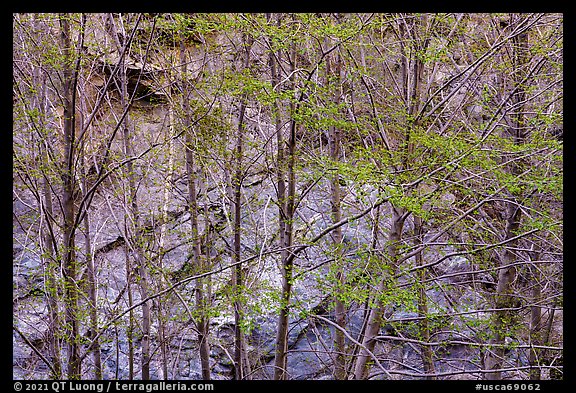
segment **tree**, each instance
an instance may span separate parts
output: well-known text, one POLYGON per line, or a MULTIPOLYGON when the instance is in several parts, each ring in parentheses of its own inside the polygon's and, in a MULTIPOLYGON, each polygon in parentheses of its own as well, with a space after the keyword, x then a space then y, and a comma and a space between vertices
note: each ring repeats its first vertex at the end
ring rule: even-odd
MULTIPOLYGON (((190 89, 187 83, 187 65, 185 48, 183 39, 181 37, 180 44, 181 85, 182 97, 182 107, 184 118, 182 125, 186 136, 186 148, 185 152, 186 164, 186 171, 188 179, 188 193, 189 209, 191 220, 191 227, 192 249, 193 256, 192 261, 192 271, 196 273, 202 273, 206 270, 204 259, 201 250, 201 237, 198 222, 198 209, 196 184, 197 180, 194 152, 193 127, 190 121, 189 93, 190 89)), ((206 380, 210 380, 210 358, 208 337, 208 321, 205 315, 206 299, 205 289, 203 283, 199 280, 196 285, 196 305, 201 311, 197 322, 198 334, 198 339, 200 347, 200 355, 202 367, 202 377, 206 380)))
MULTIPOLYGON (((400 39, 402 55, 401 60, 401 77, 399 85, 401 89, 401 100, 406 106, 405 110, 406 116, 405 133, 399 135, 397 140, 391 140, 392 146, 386 146, 391 149, 395 146, 400 157, 398 165, 394 165, 392 169, 396 172, 402 172, 407 170, 411 164, 414 143, 411 139, 413 128, 420 126, 415 120, 418 110, 424 65, 422 57, 427 48, 428 38, 419 36, 426 27, 427 17, 422 15, 421 20, 413 19, 408 23, 405 18, 399 18, 397 23, 398 29, 397 35, 400 39), (407 48, 403 45, 412 46, 407 48)), ((369 353, 373 351, 376 343, 375 338, 380 329, 385 312, 386 305, 382 299, 378 299, 374 308, 370 310, 365 324, 366 328, 362 343, 365 348, 361 348, 355 366, 354 375, 355 379, 366 379, 368 371, 366 365, 369 358, 369 353)), ((391 225, 388 237, 386 264, 392 277, 398 274, 399 263, 398 259, 399 249, 405 221, 411 212, 403 207, 391 203, 391 225)), ((385 276, 378 286, 377 293, 383 293, 388 290, 389 278, 385 276)), ((430 361, 425 362, 430 368, 430 361)))
MULTIPOLYGON (((295 117, 297 106, 293 99, 290 104, 290 124, 285 161, 278 163, 278 168, 283 167, 281 174, 285 174, 288 180, 285 189, 284 196, 279 190, 278 201, 280 212, 280 220, 284 221, 284 235, 280 238, 284 240, 280 247, 284 250, 281 254, 281 264, 282 284, 279 316, 276 340, 276 347, 274 380, 281 380, 286 379, 288 322, 292 284, 293 258, 291 248, 293 244, 293 227, 296 186, 295 168, 296 152, 296 132, 298 125, 295 117)), ((295 91, 296 78, 295 74, 296 64, 296 46, 292 43, 290 55, 290 75, 291 90, 295 91)), ((279 184, 278 190, 282 189, 279 184)))
MULTIPOLYGON (((63 237, 63 271, 65 291, 65 319, 67 330, 68 369, 67 373, 68 379, 81 379, 81 374, 79 316, 79 299, 80 295, 77 283, 78 277, 78 261, 76 255, 75 234, 76 230, 75 195, 77 185, 75 174, 76 146, 76 133, 75 129, 76 121, 76 86, 78 78, 79 57, 74 55, 69 16, 65 14, 60 14, 59 19, 61 29, 60 34, 63 57, 63 88, 62 92, 63 110, 63 158, 64 158, 62 175, 63 237)), ((85 17, 82 17, 82 26, 85 22, 85 17)), ((82 44, 81 39, 78 45, 82 44)))
MULTIPOLYGON (((42 240, 41 245, 43 263, 46 267, 45 281, 47 303, 50 311, 48 317, 49 356, 50 364, 53 365, 51 377, 58 379, 62 378, 63 374, 61 335, 62 321, 60 299, 61 286, 58 272, 59 250, 56 232, 57 220, 53 206, 53 171, 48 173, 49 164, 51 160, 58 160, 55 148, 51 142, 57 138, 54 132, 50 117, 51 110, 49 106, 50 92, 48 88, 48 73, 44 71, 39 60, 29 59, 28 63, 33 68, 27 72, 31 75, 28 81, 23 66, 15 62, 15 74, 23 81, 15 86, 15 95, 19 98, 25 118, 24 123, 38 134, 38 140, 33 140, 22 145, 38 146, 40 158, 39 167, 43 169, 41 176, 41 183, 37 187, 32 183, 28 186, 42 191, 36 197, 41 213, 43 226, 39 229, 42 240)), ((15 23, 22 31, 15 30, 14 47, 26 48, 25 42, 22 37, 22 33, 27 32, 32 39, 33 48, 39 51, 39 45, 46 44, 56 48, 57 42, 46 42, 41 39, 41 31, 50 27, 46 20, 35 15, 30 15, 30 30, 26 31, 24 27, 27 21, 24 15, 14 15, 15 23)), ((15 139, 16 149, 14 170, 16 176, 22 177, 26 169, 25 155, 19 152, 20 139, 15 139)), ((17 112, 19 108, 18 101, 13 108, 16 116, 14 124, 19 124, 17 112)), ((21 52, 29 56, 36 52, 32 49, 21 52)), ((26 176, 22 180, 27 183, 25 179, 30 177, 26 176)))
MULTIPOLYGON (((508 92, 509 104, 506 111, 506 116, 508 127, 503 130, 503 138, 510 139, 512 143, 510 147, 511 152, 506 155, 506 171, 512 177, 522 182, 526 181, 525 174, 530 171, 525 168, 529 165, 525 158, 516 158, 515 150, 522 150, 522 146, 528 143, 532 132, 528 116, 528 105, 533 98, 528 93, 540 63, 531 64, 529 44, 531 27, 544 15, 531 15, 524 18, 518 15, 512 14, 505 18, 497 18, 496 23, 505 31, 509 31, 510 36, 508 53, 510 58, 510 81, 505 74, 501 77, 502 91, 508 92)), ((523 259, 515 249, 520 241, 517 237, 522 227, 523 205, 527 204, 538 188, 528 190, 517 183, 511 183, 507 188, 507 192, 504 215, 505 225, 503 237, 508 243, 501 255, 498 268, 498 277, 494 303, 496 311, 493 316, 492 335, 490 343, 494 345, 486 354, 486 369, 493 371, 486 374, 486 379, 493 380, 502 379, 502 372, 505 350, 504 340, 508 334, 516 329, 514 315, 511 310, 517 307, 519 302, 515 286, 519 273, 516 263, 519 259, 523 259)), ((540 320, 538 308, 533 306, 531 320, 532 329, 529 333, 536 342, 540 341, 537 330, 540 320)), ((540 284, 534 281, 532 295, 537 304, 541 299, 540 284)), ((532 365, 535 361, 534 350, 530 350, 532 365)), ((538 373, 532 371, 531 376, 538 377, 538 373)))
POLYGON ((13 23, 14 377, 118 378, 287 379, 304 376, 340 379, 479 379, 552 379, 561 377, 563 356, 562 319, 563 38, 561 14, 374 13, 220 14, 13 14, 13 23), (304 370, 295 362, 302 357, 310 366, 304 370))
MULTIPOLYGON (((236 264, 233 272, 232 281, 233 286, 232 291, 235 295, 234 309, 235 325, 235 352, 234 356, 235 364, 235 378, 239 380, 243 379, 250 374, 245 352, 245 340, 243 330, 243 319, 244 315, 242 296, 244 281, 244 277, 243 269, 240 263, 241 259, 242 201, 242 185, 244 176, 243 161, 244 127, 245 128, 244 118, 246 109, 248 95, 246 91, 240 98, 240 104, 236 145, 234 157, 235 161, 233 165, 236 168, 232 178, 233 192, 234 220, 234 250, 232 262, 236 264)), ((253 42, 249 34, 243 33, 241 45, 245 53, 242 66, 242 72, 248 71, 250 64, 250 52, 253 42)))
MULTIPOLYGON (((326 86, 334 84, 335 106, 339 109, 341 98, 341 93, 342 89, 341 84, 342 66, 339 52, 335 53, 336 60, 328 58, 326 65, 326 86), (331 65, 332 61, 335 64, 333 72, 331 65)), ((344 330, 337 329, 335 333, 334 349, 336 353, 335 360, 335 364, 334 377, 339 380, 346 379, 346 360, 345 356, 346 352, 344 330)), ((332 220, 333 223, 338 223, 342 218, 340 205, 341 203, 340 176, 336 170, 330 179, 332 220)), ((344 283, 344 266, 342 266, 342 233, 341 228, 336 228, 331 235, 336 256, 337 281, 336 286, 341 287, 344 283)), ((330 159, 336 164, 339 162, 341 153, 341 138, 339 129, 336 125, 331 125, 328 130, 329 148, 330 159)), ((346 319, 345 306, 341 297, 343 295, 337 291, 335 298, 335 317, 337 325, 342 329, 346 329, 346 319)), ((327 43, 326 48, 321 51, 326 52, 331 46, 330 40, 326 39, 327 43)))

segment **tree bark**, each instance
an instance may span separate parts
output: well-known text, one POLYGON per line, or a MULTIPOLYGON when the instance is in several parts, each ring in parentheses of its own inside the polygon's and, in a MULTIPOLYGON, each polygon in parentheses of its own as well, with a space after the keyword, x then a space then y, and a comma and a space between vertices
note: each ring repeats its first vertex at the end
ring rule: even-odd
MULTIPOLYGON (((95 259, 92 252, 92 248, 90 238, 90 225, 89 214, 84 215, 85 236, 85 245, 87 269, 88 293, 90 312, 90 337, 94 337, 98 329, 98 319, 97 296, 97 288, 95 264, 95 259)), ((102 369, 101 352, 99 338, 95 337, 92 351, 94 364, 94 379, 99 380, 103 379, 102 369)))
POLYGON ((69 14, 60 14, 59 19, 61 28, 60 33, 64 61, 63 68, 63 81, 64 85, 62 99, 64 104, 63 125, 63 133, 64 159, 62 172, 63 188, 62 195, 63 217, 63 268, 65 291, 65 320, 67 328, 66 336, 68 357, 68 365, 67 372, 69 380, 81 379, 80 339, 78 311, 79 289, 77 285, 78 271, 78 263, 75 248, 75 215, 74 192, 76 186, 74 173, 76 152, 75 145, 75 114, 76 81, 77 75, 73 68, 74 60, 70 27, 69 14))
MULTIPOLYGON (((100 340, 95 336, 98 329, 98 295, 95 262, 97 254, 93 252, 91 236, 90 213, 87 208, 83 215, 82 221, 84 225, 84 243, 86 267, 86 279, 89 314, 89 327, 87 335, 88 339, 94 337, 93 345, 89 352, 93 353, 92 354, 94 365, 94 379, 99 380, 103 379, 100 340)), ((86 144, 79 136, 77 151, 79 166, 78 170, 80 179, 78 186, 81 192, 81 198, 84 199, 88 198, 88 191, 91 186, 86 169, 86 155, 85 150, 86 144)), ((87 105, 87 99, 86 84, 83 84, 79 90, 79 110, 76 117, 77 119, 76 125, 82 134, 86 132, 89 126, 85 124, 85 119, 88 112, 87 105)))
MULTIPOLYGON (((541 304, 542 300, 542 292, 537 273, 532 273, 533 278, 532 281, 532 292, 531 300, 532 304, 531 309, 530 332, 530 342, 534 345, 544 345, 542 338, 543 337, 542 320, 542 309, 541 304)), ((533 347, 530 349, 529 356, 529 364, 531 367, 529 375, 530 375, 530 380, 541 380, 541 371, 540 366, 542 358, 541 353, 543 352, 533 347)))
POLYGON ((49 326, 48 330, 50 359, 54 368, 54 374, 52 378, 61 380, 63 371, 61 356, 62 356, 62 350, 60 342, 61 326, 58 296, 57 274, 58 268, 56 254, 53 243, 55 240, 52 234, 51 226, 50 222, 53 216, 52 195, 47 177, 45 175, 42 180, 43 186, 44 211, 46 227, 42 236, 44 250, 43 255, 45 255, 47 268, 46 280, 47 284, 47 299, 49 311, 49 326))
MULTIPOLYGON (((63 379, 62 350, 60 339, 62 329, 61 325, 58 281, 59 272, 54 223, 54 213, 52 201, 52 192, 48 175, 44 173, 42 177, 42 193, 41 210, 44 224, 41 230, 41 235, 43 251, 42 253, 46 268, 45 280, 47 289, 46 295, 49 312, 48 318, 49 358, 53 366, 53 379, 63 379)), ((46 88, 46 76, 44 72, 41 77, 41 71, 40 67, 34 67, 33 72, 34 81, 38 87, 38 94, 33 97, 32 107, 39 109, 38 127, 42 130, 47 130, 46 117, 48 110, 47 104, 48 100, 46 88)), ((50 139, 50 133, 45 133, 46 140, 40 141, 40 153, 43 166, 48 165, 50 161, 49 149, 50 139)), ((39 32, 42 28, 33 16, 34 32, 39 32)))
MULTIPOLYGON (((495 312, 492 322, 493 337, 490 341, 491 344, 503 345, 505 339, 507 330, 510 325, 511 313, 507 308, 513 308, 516 297, 513 290, 513 283, 515 280, 517 272, 515 266, 510 266, 516 259, 514 252, 509 250, 510 247, 514 247, 517 241, 515 240, 508 243, 501 262, 501 267, 499 271, 495 302, 495 308, 500 310, 495 312)), ((515 203, 509 202, 507 209, 507 221, 505 233, 505 240, 513 238, 520 226, 521 210, 515 203)), ((500 346, 489 349, 485 363, 486 370, 496 370, 502 368, 505 352, 505 348, 500 346)), ((502 377, 502 371, 495 371, 484 375, 486 380, 500 380, 502 377)))
MULTIPOLYGON (((169 130, 168 173, 164 184, 164 188, 162 209, 162 223, 167 223, 169 219, 168 206, 172 189, 172 184, 174 172, 174 129, 173 109, 168 107, 169 115, 169 130)), ((158 338, 160 342, 162 361, 162 365, 163 379, 169 380, 168 365, 168 361, 169 349, 165 316, 168 315, 169 311, 165 304, 158 299, 157 302, 158 323, 159 327, 158 332, 158 338)), ((164 290, 166 285, 163 260, 165 255, 166 232, 166 225, 161 225, 160 230, 159 241, 158 262, 160 271, 159 284, 159 291, 164 290)))
MULTIPOLYGON (((362 341, 362 345, 355 363, 354 373, 353 377, 358 380, 367 378, 369 370, 368 367, 369 353, 373 352, 375 347, 376 341, 374 338, 378 335, 387 304, 385 304, 381 297, 377 297, 375 308, 370 309, 366 323, 366 327, 362 341)), ((402 236, 402 232, 406 216, 404 210, 391 205, 391 214, 392 212, 391 226, 388 237, 388 247, 387 245, 388 256, 386 265, 390 272, 384 276, 380 282, 376 290, 376 294, 382 294, 388 289, 389 283, 389 278, 395 276, 397 272, 397 268, 396 260, 398 256, 398 247, 402 236)))
MULTIPOLYGON (((241 217, 241 207, 243 172, 243 145, 245 121, 245 114, 248 96, 246 92, 241 96, 236 145, 234 157, 235 161, 234 165, 235 171, 232 178, 233 192, 234 216, 234 243, 233 262, 236 263, 241 260, 241 232, 242 228, 241 217)), ((232 291, 234 295, 235 339, 235 350, 234 354, 235 370, 235 380, 241 380, 250 374, 244 361, 245 357, 245 339, 243 330, 244 309, 242 297, 244 281, 244 274, 241 264, 237 264, 232 273, 232 291)), ((249 34, 243 34, 242 41, 244 52, 243 70, 248 70, 250 63, 250 53, 253 40, 249 34)))
MULTIPOLYGON (((183 96, 182 98, 183 118, 183 126, 185 134, 185 149, 186 171, 188 178, 188 204, 191 220, 192 248, 192 271, 198 274, 203 273, 206 269, 201 251, 201 238, 198 223, 198 208, 196 184, 197 180, 196 170, 197 170, 194 159, 194 143, 190 120, 189 89, 187 80, 186 53, 183 36, 180 38, 180 46, 181 80, 183 96)), ((200 279, 196 283, 195 298, 196 306, 200 310, 200 315, 196 323, 198 331, 198 337, 202 374, 203 380, 211 380, 210 361, 209 334, 209 320, 205 315, 207 306, 205 295, 204 280, 200 279)))
MULTIPOLYGON (((426 269, 421 269, 419 273, 419 279, 420 281, 418 291, 418 309, 419 317, 423 317, 419 325, 419 331, 422 342, 430 342, 430 329, 427 318, 428 314, 428 308, 425 284, 427 276, 426 269)), ((434 380, 437 378, 432 374, 435 374, 434 357, 432 347, 428 345, 422 345, 421 350, 421 356, 425 373, 431 375, 425 379, 434 380)), ((415 245, 418 249, 422 243, 423 239, 423 223, 421 218, 415 215, 413 217, 415 245)), ((422 252, 421 251, 415 255, 415 257, 417 266, 421 266, 424 264, 422 252)))
MULTIPOLYGON (((283 241, 281 256, 282 260, 281 267, 282 281, 280 307, 276 339, 276 348, 274 366, 274 380, 285 380, 287 376, 288 327, 292 284, 293 264, 293 225, 295 198, 295 191, 296 179, 295 175, 296 135, 297 122, 294 117, 296 106, 293 99, 290 104, 290 113, 292 117, 290 121, 290 133, 288 144, 287 155, 284 160, 278 162, 279 174, 288 176, 288 182, 285 195, 280 194, 280 183, 279 191, 280 220, 284 220, 284 235, 280 237, 283 241)), ((296 83, 294 70, 296 69, 296 44, 292 43, 291 49, 290 76, 291 87, 295 95, 295 87, 296 83)))
MULTIPOLYGON (((485 366, 486 370, 496 370, 502 368, 505 352, 505 348, 501 345, 505 342, 506 333, 511 326, 512 313, 506 308, 513 308, 516 301, 513 285, 516 279, 517 273, 516 266, 512 264, 518 259, 515 252, 511 250, 519 241, 515 240, 507 244, 504 250, 499 269, 497 287, 495 297, 495 308, 499 310, 494 313, 492 323, 492 337, 489 343, 500 345, 489 350, 486 355, 485 366)), ((524 66, 527 62, 528 46, 528 33, 524 32, 513 37, 511 51, 513 63, 513 85, 512 100, 514 111, 511 115, 511 127, 506 131, 515 145, 523 144, 526 138, 523 109, 526 95, 525 91, 526 86, 522 85, 524 66)), ((510 199, 507 203, 506 214, 506 224, 504 236, 504 241, 516 236, 520 227, 522 214, 518 200, 518 196, 511 193, 510 199)), ((502 371, 495 371, 485 374, 485 380, 502 380, 502 371)), ((512 162, 509 169, 512 174, 519 175, 522 171, 520 162, 512 162)))
MULTIPOLYGON (((142 299, 147 299, 149 292, 149 275, 143 241, 143 229, 140 223, 140 217, 137 193, 135 168, 131 160, 126 165, 125 174, 128 181, 127 200, 128 226, 126 239, 130 250, 134 255, 136 263, 135 269, 138 277, 138 288, 142 299)), ((151 354, 150 350, 151 338, 151 311, 150 302, 143 302, 142 307, 142 329, 141 352, 141 380, 150 380, 150 366, 151 354)), ((120 103, 124 111, 128 111, 129 102, 127 69, 125 63, 125 55, 123 51, 120 56, 118 78, 120 90, 120 103)), ((121 125, 122 129, 124 154, 126 158, 134 157, 131 124, 127 115, 123 120, 121 125)), ((119 52, 128 42, 121 42, 127 39, 125 30, 118 33, 113 15, 109 14, 111 34, 115 41, 119 52)))
MULTIPOLYGON (((134 366, 135 364, 134 347, 135 337, 134 339, 135 323, 136 325, 133 308, 134 302, 132 288, 132 281, 134 278, 134 268, 131 262, 129 247, 127 243, 124 243, 125 272, 127 279, 126 289, 128 305, 130 311, 128 317, 128 324, 126 333, 128 344, 128 380, 134 380, 134 366)), ((119 356, 119 350, 118 335, 117 338, 117 356, 119 356)), ((127 227, 127 223, 125 223, 125 227, 127 227)))
MULTIPOLYGON (((335 255, 335 268, 337 272, 335 285, 337 289, 334 296, 335 308, 335 322, 343 329, 335 329, 334 349, 335 353, 334 360, 334 378, 338 380, 346 380, 346 352, 344 331, 346 327, 346 313, 345 306, 342 300, 342 290, 345 283, 344 266, 343 267, 342 232, 341 227, 337 227, 332 234, 332 242, 335 255)), ((334 92, 334 101, 337 108, 340 104, 341 61, 340 53, 336 52, 335 59, 327 59, 326 64, 326 86, 330 88, 330 92, 334 92), (332 60, 335 64, 334 70, 332 70, 332 60)), ((341 200, 340 179, 337 169, 332 176, 330 181, 331 195, 331 211, 333 224, 341 221, 341 200)), ((341 147, 341 131, 333 125, 329 127, 329 152, 331 160, 336 164, 340 161, 341 147)), ((331 47, 330 40, 327 39, 327 48, 331 47)))

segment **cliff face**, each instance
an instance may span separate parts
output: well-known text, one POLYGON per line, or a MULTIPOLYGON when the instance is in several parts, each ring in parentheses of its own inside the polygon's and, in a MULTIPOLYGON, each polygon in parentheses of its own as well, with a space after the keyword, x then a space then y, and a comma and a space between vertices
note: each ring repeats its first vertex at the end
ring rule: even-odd
MULTIPOLYGON (((502 53, 489 44, 505 36, 487 15, 448 17, 429 15, 434 20, 366 15, 254 15, 92 14, 74 35, 78 58, 74 158, 77 278, 79 342, 84 380, 97 376, 93 344, 98 339, 103 379, 141 378, 144 341, 150 348, 151 379, 202 379, 200 351, 201 321, 207 321, 210 376, 215 379, 235 379, 235 344, 240 331, 245 337, 245 360, 250 379, 271 379, 274 375, 278 320, 282 307, 283 255, 293 255, 287 342, 287 374, 290 379, 332 379, 337 358, 335 340, 344 331, 346 373, 351 376, 370 313, 382 304, 381 318, 368 374, 371 379, 423 379, 433 374, 440 379, 482 379, 486 373, 484 360, 493 347, 496 292, 504 252, 514 252, 517 271, 508 330, 501 334, 506 379, 528 379, 530 366, 542 366, 542 379, 557 378, 563 345, 562 278, 561 222, 562 192, 555 187, 562 178, 561 145, 535 126, 525 147, 495 136, 515 111, 506 104, 517 91, 505 66, 508 41, 502 40, 502 53), (516 200, 525 215, 514 248, 504 239, 507 205, 516 200), (534 169, 514 178, 507 172, 508 158, 534 169), (236 234, 239 238, 241 285, 234 264, 236 234), (294 228, 290 245, 279 231, 289 223, 294 228), (150 306, 150 330, 146 333, 142 302, 150 306), (294 196, 281 201, 281 187, 295 186, 294 196), (336 316, 336 299, 345 308, 343 327, 336 316), (235 228, 235 203, 240 200, 240 228, 235 228), (285 203, 294 202, 293 217, 286 217, 285 203), (548 349, 531 353, 534 343, 548 349), (425 348, 433 348, 428 364, 425 348), (191 212, 191 195, 198 201, 191 212)), ((58 27, 52 19, 19 15, 15 29, 15 78, 13 209, 13 379, 53 378, 56 357, 65 365, 72 333, 64 321, 67 310, 61 201, 65 138, 60 131, 65 120, 59 81, 64 65, 58 27)), ((549 118, 529 120, 545 128, 561 121, 551 70, 542 65, 542 82, 534 82, 529 114, 548 107, 549 118)), ((554 59, 555 47, 544 40, 539 48, 554 59)))

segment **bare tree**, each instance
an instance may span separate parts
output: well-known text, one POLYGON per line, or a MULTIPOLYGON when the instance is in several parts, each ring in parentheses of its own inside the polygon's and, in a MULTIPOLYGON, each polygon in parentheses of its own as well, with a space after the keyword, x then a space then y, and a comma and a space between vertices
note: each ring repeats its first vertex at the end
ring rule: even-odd
MULTIPOLYGON (((512 62, 512 83, 510 125, 506 131, 506 136, 512 139, 515 146, 525 143, 528 135, 525 120, 524 109, 526 98, 526 65, 529 61, 528 54, 528 32, 524 31, 512 37, 510 47, 512 62)), ((516 253, 509 248, 517 245, 516 241, 511 241, 504 250, 498 274, 495 303, 495 308, 499 310, 494 313, 493 330, 493 337, 489 343, 499 345, 503 344, 511 319, 510 308, 514 308, 516 301, 514 290, 514 285, 517 275, 517 268, 513 265, 517 258, 516 253)), ((506 221, 504 240, 512 239, 517 233, 521 224, 522 211, 518 196, 511 192, 510 198, 506 205, 505 217, 506 221)), ((486 380, 501 380, 502 372, 497 370, 502 368, 505 350, 503 346, 498 346, 488 352, 486 356, 486 369, 496 371, 485 374, 486 380)), ((523 170, 521 162, 511 160, 509 171, 516 176, 520 175, 523 170)), ((510 25, 515 26, 521 19, 515 15, 511 15, 510 25)), ((532 317, 537 319, 537 314, 532 317)))
MULTIPOLYGON (((343 262, 343 253, 342 232, 341 227, 334 229, 331 235, 335 255, 336 267, 336 284, 337 289, 335 292, 335 318, 336 322, 341 329, 336 329, 335 333, 334 348, 335 353, 334 364, 334 377, 338 380, 342 380, 346 379, 346 353, 345 338, 343 331, 346 327, 346 313, 342 291, 345 281, 345 268, 343 262)), ((342 92, 342 60, 338 50, 334 54, 330 54, 326 62, 326 86, 331 87, 334 95, 334 106, 339 110, 342 92), (334 69, 331 68, 333 63, 334 69)), ((341 204, 340 175, 337 169, 330 178, 331 198, 331 204, 332 222, 337 223, 342 219, 341 208, 341 204)), ((328 132, 329 155, 335 165, 341 160, 341 130, 336 125, 330 125, 328 132)), ((326 52, 332 45, 330 38, 326 38, 326 48, 321 51, 326 52)))
MULTIPOLYGON (((291 117, 289 124, 289 134, 287 145, 286 155, 283 162, 278 162, 278 166, 287 179, 284 196, 279 191, 278 200, 280 212, 279 220, 284 221, 284 235, 280 237, 284 242, 281 246, 283 251, 281 253, 281 267, 282 283, 280 303, 280 310, 277 329, 274 377, 275 380, 286 380, 288 333, 288 327, 292 286, 293 262, 294 256, 292 248, 293 242, 293 225, 295 209, 296 183, 295 165, 296 157, 297 129, 299 125, 295 118, 296 108, 295 100, 291 100, 289 112, 291 117)), ((296 43, 292 43, 290 50, 290 60, 289 77, 291 90, 295 92, 296 82, 296 43)))
MULTIPOLYGON (((240 105, 237 135, 234 158, 234 163, 235 171, 232 178, 233 192, 234 218, 234 242, 233 263, 237 263, 233 271, 232 282, 234 296, 235 340, 234 356, 235 366, 235 378, 239 380, 244 379, 246 375, 250 374, 249 368, 246 357, 246 347, 243 329, 244 321, 243 323, 244 315, 242 293, 244 290, 244 278, 243 267, 238 263, 241 259, 242 204, 242 185, 244 176, 243 159, 243 154, 245 119, 245 114, 247 103, 248 93, 244 92, 240 99, 240 105)), ((253 42, 252 37, 245 32, 242 36, 242 48, 244 51, 244 57, 242 67, 243 70, 249 70, 251 56, 250 53, 253 42)))
MULTIPOLYGON (((194 147, 193 130, 190 118, 191 113, 189 103, 190 97, 189 95, 190 89, 188 85, 186 53, 183 39, 180 43, 181 86, 182 94, 183 123, 182 126, 185 133, 185 147, 186 171, 188 178, 188 207, 191 219, 191 225, 192 251, 193 255, 192 262, 192 271, 202 273, 205 269, 204 257, 201 251, 201 235, 198 223, 198 212, 197 191, 196 186, 198 169, 195 164, 194 155, 194 147)), ((196 322, 198 333, 198 340, 200 348, 200 355, 202 371, 202 377, 205 381, 210 379, 210 368, 209 331, 208 333, 209 322, 204 315, 207 300, 203 283, 200 279, 196 284, 195 296, 196 306, 201 310, 201 315, 196 322)))
MULTIPOLYGON (((75 235, 76 229, 75 192, 77 187, 75 174, 76 154, 76 89, 80 64, 80 56, 75 55, 70 24, 70 16, 65 14, 59 15, 61 41, 63 57, 63 88, 62 97, 64 109, 63 116, 63 135, 64 159, 62 174, 63 189, 62 194, 63 218, 63 269, 65 284, 65 320, 68 328, 67 335, 68 367, 67 374, 69 379, 81 379, 80 338, 80 323, 78 313, 80 290, 77 285, 79 268, 76 254, 75 235)), ((82 27, 85 23, 85 16, 82 16, 82 27)), ((77 45, 82 45, 82 39, 77 45)))

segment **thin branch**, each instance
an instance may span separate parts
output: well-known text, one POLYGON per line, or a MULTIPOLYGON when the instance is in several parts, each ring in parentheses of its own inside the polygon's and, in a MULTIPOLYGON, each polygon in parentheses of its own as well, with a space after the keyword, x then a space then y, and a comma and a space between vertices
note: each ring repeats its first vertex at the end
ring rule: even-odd
POLYGON ((557 351, 563 351, 564 347, 558 347, 539 345, 519 345, 497 344, 487 344, 456 340, 450 340, 434 342, 430 342, 402 337, 386 335, 375 336, 374 339, 387 340, 399 341, 418 344, 418 345, 429 346, 462 345, 467 345, 475 347, 480 347, 493 348, 495 347, 509 349, 529 349, 534 348, 541 349, 545 349, 557 351))
POLYGON ((332 321, 328 319, 318 315, 311 315, 311 317, 318 319, 329 324, 340 331, 352 342, 356 345, 364 349, 374 361, 378 366, 387 376, 391 378, 391 376, 388 371, 382 365, 376 356, 367 348, 361 343, 356 340, 352 337, 350 335, 346 330, 339 325, 332 321))
POLYGON ((22 332, 15 326, 13 326, 13 330, 17 332, 24 341, 41 359, 50 369, 54 376, 58 374, 53 367, 51 362, 38 350, 22 332))

